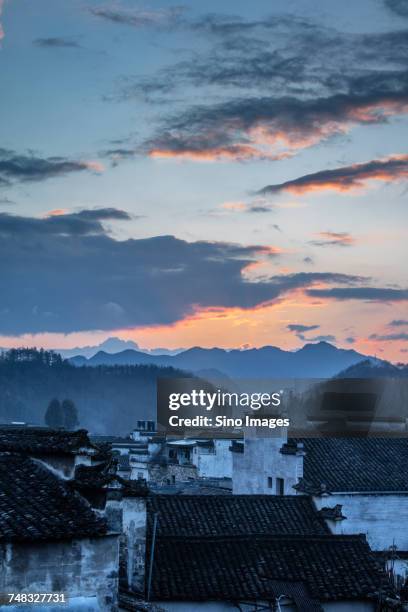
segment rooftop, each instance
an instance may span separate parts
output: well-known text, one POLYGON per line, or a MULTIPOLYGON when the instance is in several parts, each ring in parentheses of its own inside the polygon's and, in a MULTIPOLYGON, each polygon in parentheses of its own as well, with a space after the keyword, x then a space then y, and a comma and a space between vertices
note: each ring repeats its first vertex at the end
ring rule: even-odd
POLYGON ((303 442, 306 453, 304 460, 304 476, 297 489, 311 494, 320 489, 323 484, 328 492, 408 492, 408 438, 375 438, 311 438, 293 439, 289 441, 289 445, 298 442, 303 442))
POLYGON ((317 602, 344 600, 364 600, 374 598, 382 586, 388 585, 385 576, 379 567, 363 536, 279 537, 247 537, 180 539, 169 538, 162 535, 158 537, 155 555, 152 588, 153 600, 176 600, 197 601, 220 600, 238 601, 247 600, 270 600, 284 593, 297 592, 298 609, 310 612, 321 609, 317 602))
POLYGON ((96 515, 87 502, 77 493, 72 490, 67 482, 60 479, 38 461, 18 454, 0 452, 0 541, 22 541, 55 540, 96 536, 106 533, 106 522, 96 515))
POLYGON ((0 452, 8 451, 13 452, 20 452, 33 455, 54 454, 60 454, 97 453, 99 450, 92 446, 86 430, 69 431, 67 430, 56 430, 45 427, 27 426, 0 426, 0 452))
POLYGON ((157 601, 164 600, 205 601, 215 600, 234 601, 272 600, 282 594, 290 595, 302 612, 314 612, 322 609, 319 602, 342 600, 363 600, 374 599, 381 588, 388 589, 388 582, 363 536, 332 536, 310 497, 280 497, 264 495, 246 496, 159 496, 148 497, 148 563, 155 513, 158 517, 152 581, 152 598, 157 601))
POLYGON ((158 535, 185 537, 195 537, 226 536, 231 537, 257 535, 324 535, 330 533, 325 521, 319 516, 313 503, 309 497, 303 496, 239 495, 211 495, 207 496, 189 495, 153 495, 148 498, 149 520, 150 522, 154 513, 159 513, 158 535))

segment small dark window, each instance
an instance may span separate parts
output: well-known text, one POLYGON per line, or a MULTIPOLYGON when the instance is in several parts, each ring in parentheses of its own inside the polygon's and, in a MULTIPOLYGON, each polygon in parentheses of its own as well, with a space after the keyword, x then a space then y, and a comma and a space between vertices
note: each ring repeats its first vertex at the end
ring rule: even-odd
POLYGON ((273 479, 272 477, 268 477, 267 482, 268 488, 272 489, 271 488, 273 487, 273 479))
POLYGON ((277 477, 276 482, 277 495, 284 495, 284 479, 282 478, 278 478, 277 477))
POLYGON ((175 475, 173 475, 171 476, 172 484, 175 484, 176 480, 176 479, 175 475))

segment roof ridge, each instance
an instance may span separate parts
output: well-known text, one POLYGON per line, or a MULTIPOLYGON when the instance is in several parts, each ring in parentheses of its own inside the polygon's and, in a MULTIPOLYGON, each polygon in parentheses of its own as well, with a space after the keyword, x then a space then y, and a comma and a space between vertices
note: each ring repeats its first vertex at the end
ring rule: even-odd
POLYGON ((296 541, 331 542, 359 542, 368 545, 365 534, 332 534, 310 535, 304 535, 300 534, 296 535, 279 535, 260 533, 236 534, 230 535, 226 534, 216 535, 199 535, 195 536, 189 535, 166 535, 159 532, 157 538, 160 540, 167 540, 189 542, 193 543, 204 540, 207 541, 230 541, 234 542, 241 541, 250 541, 259 539, 263 541, 273 541, 292 542, 296 541))

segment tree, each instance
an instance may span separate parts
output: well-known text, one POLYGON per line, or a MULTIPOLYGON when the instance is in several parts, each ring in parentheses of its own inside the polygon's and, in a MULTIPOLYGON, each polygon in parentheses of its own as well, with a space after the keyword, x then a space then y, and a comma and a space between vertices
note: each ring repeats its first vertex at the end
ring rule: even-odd
POLYGON ((78 412, 76 407, 73 401, 69 399, 64 399, 62 403, 62 409, 64 424, 65 428, 71 430, 76 428, 79 424, 78 416, 78 412))
POLYGON ((49 404, 45 414, 45 422, 49 428, 60 428, 64 426, 64 416, 61 404, 58 399, 54 398, 49 404))

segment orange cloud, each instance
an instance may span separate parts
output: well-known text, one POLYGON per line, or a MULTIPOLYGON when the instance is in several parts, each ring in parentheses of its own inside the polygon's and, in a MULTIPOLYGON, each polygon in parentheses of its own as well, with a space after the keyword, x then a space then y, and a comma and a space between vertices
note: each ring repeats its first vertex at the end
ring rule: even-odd
MULTIPOLYGON (((403 91, 392 93, 379 93, 365 96, 353 95, 334 96, 305 101, 294 98, 275 98, 271 97, 242 99, 236 102, 231 101, 211 106, 203 105, 190 108, 178 117, 170 118, 164 125, 162 132, 145 142, 147 154, 153 157, 186 159, 194 161, 249 161, 255 159, 279 160, 291 157, 299 151, 317 144, 337 134, 348 133, 355 125, 366 125, 383 123, 391 116, 407 113, 408 107, 408 94, 403 91)), ((291 192, 302 193, 301 187, 290 182, 291 192)))
POLYGON ((341 246, 346 247, 355 245, 356 239, 348 233, 344 232, 335 232, 327 231, 314 234, 319 238, 311 242, 316 246, 341 246))
POLYGON ((54 209, 45 214, 49 217, 56 216, 60 216, 65 215, 69 213, 69 210, 64 208, 57 208, 59 209, 54 209))
POLYGON ((230 201, 232 202, 225 202, 220 205, 221 208, 225 210, 232 211, 243 211, 247 210, 247 206, 245 203, 241 202, 236 202, 230 201))
POLYGON ((401 154, 384 158, 337 168, 332 170, 325 170, 310 174, 282 183, 269 185, 261 189, 258 193, 262 195, 271 195, 283 192, 299 195, 300 194, 330 190, 342 193, 354 189, 362 189, 371 181, 396 181, 408 179, 408 155, 401 154))
POLYGON ((190 149, 181 150, 167 149, 153 149, 149 151, 149 157, 153 158, 175 159, 204 162, 225 161, 247 161, 253 159, 258 159, 261 157, 265 159, 278 160, 286 157, 288 155, 267 153, 266 151, 261 154, 257 147, 241 144, 237 144, 226 147, 217 147, 209 149, 198 150, 190 149))

